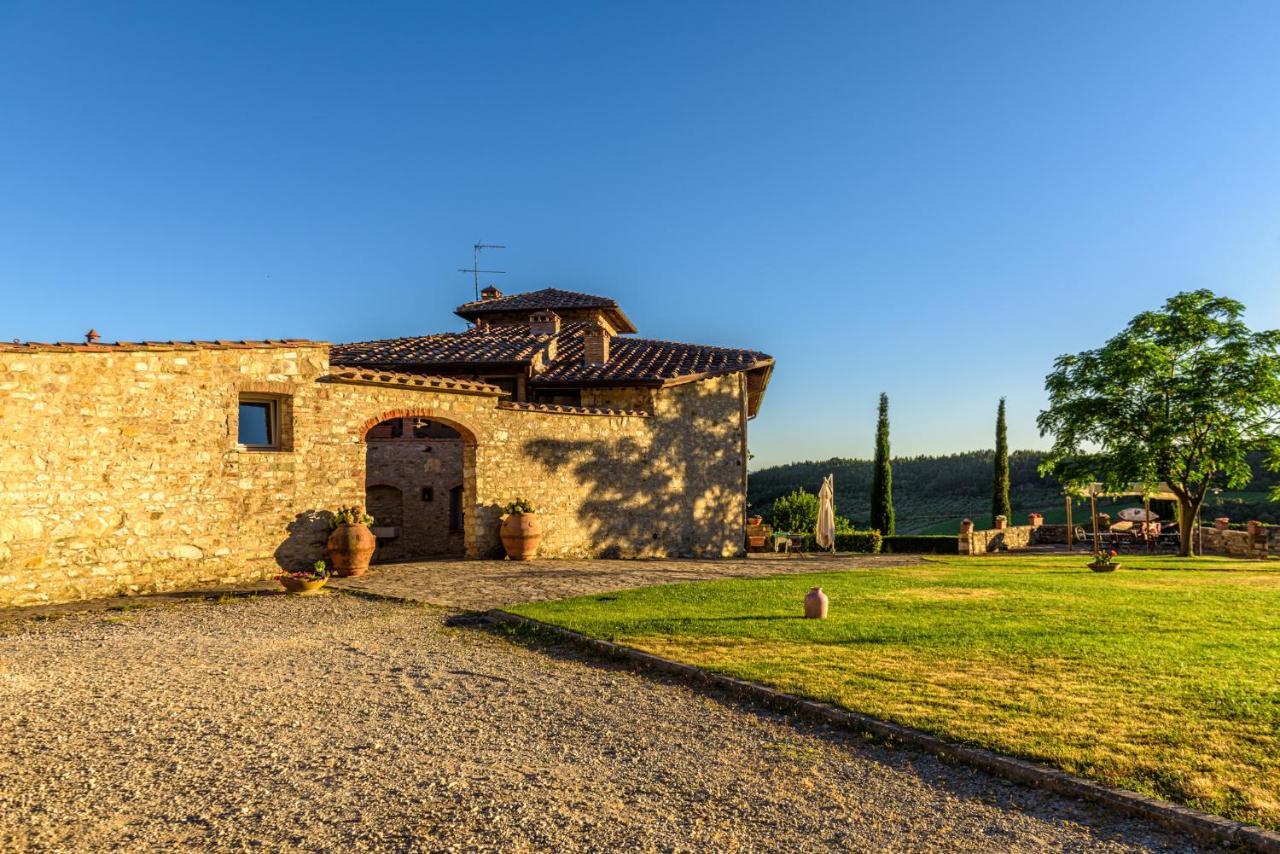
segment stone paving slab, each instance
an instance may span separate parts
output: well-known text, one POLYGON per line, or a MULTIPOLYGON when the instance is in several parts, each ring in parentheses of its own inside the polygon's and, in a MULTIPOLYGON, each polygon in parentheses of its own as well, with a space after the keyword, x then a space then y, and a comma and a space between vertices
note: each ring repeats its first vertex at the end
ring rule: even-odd
POLYGON ((911 555, 807 555, 803 557, 723 560, 542 560, 523 562, 504 560, 443 560, 373 566, 365 577, 332 579, 329 585, 341 589, 465 610, 481 610, 533 601, 544 601, 656 585, 694 581, 917 565, 922 558, 911 555))

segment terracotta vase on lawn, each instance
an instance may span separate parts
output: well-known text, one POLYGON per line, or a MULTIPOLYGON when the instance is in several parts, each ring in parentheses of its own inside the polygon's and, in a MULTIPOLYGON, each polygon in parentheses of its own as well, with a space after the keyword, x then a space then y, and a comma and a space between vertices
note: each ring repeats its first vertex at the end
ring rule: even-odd
POLYGON ((367 571, 376 546, 376 538, 367 525, 344 524, 336 527, 327 539, 327 548, 334 574, 342 577, 361 576, 367 571))
POLYGON ((814 586, 806 596, 804 603, 805 619, 825 619, 828 614, 829 599, 820 587, 814 586))
POLYGON ((503 520, 500 531, 501 540, 508 557, 514 560, 529 560, 535 557, 542 535, 541 523, 535 513, 512 513, 503 520))

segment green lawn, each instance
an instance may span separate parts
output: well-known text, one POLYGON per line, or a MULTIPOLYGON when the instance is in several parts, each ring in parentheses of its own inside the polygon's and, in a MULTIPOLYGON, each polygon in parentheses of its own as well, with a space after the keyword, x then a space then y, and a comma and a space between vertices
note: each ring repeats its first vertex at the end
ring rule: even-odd
POLYGON ((1056 765, 1065 770, 1250 822, 1280 829, 1280 564, 1223 559, 1125 558, 1122 571, 1098 575, 1084 568, 1085 557, 1006 557, 938 558, 923 566, 674 585, 515 607, 518 613, 717 671, 772 685, 959 740, 1056 765), (831 617, 822 622, 801 620, 802 598, 811 585, 821 585, 831 598, 831 617))

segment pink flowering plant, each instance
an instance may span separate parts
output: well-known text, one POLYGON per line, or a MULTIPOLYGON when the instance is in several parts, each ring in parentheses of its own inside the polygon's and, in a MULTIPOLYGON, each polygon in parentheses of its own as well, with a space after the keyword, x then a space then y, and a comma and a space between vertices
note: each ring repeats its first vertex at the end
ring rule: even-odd
POLYGON ((283 580, 286 578, 290 578, 302 581, 318 581, 327 579, 330 574, 325 561, 323 560, 316 560, 309 569, 290 570, 283 572, 276 580, 283 580))

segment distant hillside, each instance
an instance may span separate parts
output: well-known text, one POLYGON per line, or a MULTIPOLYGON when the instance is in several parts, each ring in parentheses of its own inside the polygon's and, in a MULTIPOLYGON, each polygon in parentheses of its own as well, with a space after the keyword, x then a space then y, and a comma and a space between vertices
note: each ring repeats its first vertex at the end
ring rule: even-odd
MULTIPOLYGON (((990 525, 990 499, 994 451, 987 450, 940 456, 901 458, 893 460, 893 492, 899 533, 950 533, 957 530, 961 519, 968 517, 980 526, 990 525)), ((825 461, 805 461, 762 469, 749 475, 749 500, 753 511, 768 518, 774 500, 798 487, 816 493, 824 475, 835 474, 836 511, 863 527, 868 519, 872 464, 870 460, 835 458, 825 461)), ((1043 478, 1036 472, 1044 452, 1019 450, 1010 454, 1011 499, 1016 523, 1024 522, 1027 512, 1043 512, 1049 522, 1062 521, 1065 513, 1060 484, 1053 478, 1043 478)), ((1205 518, 1224 514, 1238 522, 1253 518, 1280 523, 1280 505, 1267 500, 1267 493, 1280 481, 1280 477, 1265 470, 1261 453, 1249 456, 1256 476, 1246 491, 1225 494, 1205 508, 1205 518)))

